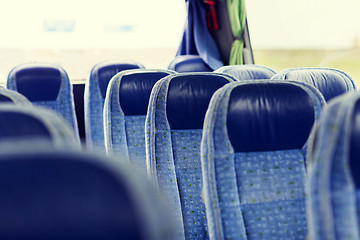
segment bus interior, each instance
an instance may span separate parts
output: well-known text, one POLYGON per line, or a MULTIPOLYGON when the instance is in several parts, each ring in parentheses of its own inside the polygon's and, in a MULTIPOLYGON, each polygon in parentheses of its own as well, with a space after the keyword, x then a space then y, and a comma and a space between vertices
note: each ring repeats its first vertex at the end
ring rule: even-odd
POLYGON ((40 0, 14 0, 4 2, 0 20, 0 122, 0 239, 187 239, 274 239, 331 240, 360 239, 360 167, 358 159, 360 132, 360 30, 359 0, 309 0, 301 1, 271 0, 133 0, 104 0, 100 2, 40 0))

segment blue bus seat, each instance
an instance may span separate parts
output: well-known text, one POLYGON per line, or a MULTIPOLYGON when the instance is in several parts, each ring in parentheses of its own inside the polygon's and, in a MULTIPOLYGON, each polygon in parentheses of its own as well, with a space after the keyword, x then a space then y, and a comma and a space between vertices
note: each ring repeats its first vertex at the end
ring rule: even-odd
POLYGON ((144 68, 142 64, 136 62, 130 61, 119 61, 115 62, 111 61, 107 61, 96 64, 91 71, 90 76, 85 84, 84 101, 85 105, 84 107, 85 123, 85 127, 86 143, 88 147, 97 150, 105 152, 104 133, 103 120, 103 111, 104 103, 106 95, 107 87, 110 80, 115 74, 124 70, 144 68))
POLYGON ((28 106, 32 106, 32 104, 26 97, 19 93, 15 91, 7 89, 0 87, 0 101, 1 105, 3 103, 7 104, 12 103, 18 105, 28 106))
POLYGON ((203 173, 203 191, 210 238, 215 239, 298 239, 304 240, 307 233, 305 198, 306 150, 307 140, 314 123, 319 119, 322 107, 326 104, 324 98, 318 90, 311 86, 300 83, 286 81, 264 80, 254 80, 229 84, 217 91, 212 98, 205 119, 203 136, 201 146, 201 158, 203 173))
POLYGON ((309 238, 314 240, 345 239, 360 239, 360 213, 359 209, 360 195, 360 167, 359 163, 360 155, 360 93, 348 93, 333 99, 326 108, 320 121, 316 129, 313 130, 308 152, 309 166, 309 174, 307 187, 308 195, 308 200, 309 238))
POLYGON ((249 65, 234 65, 224 66, 217 69, 213 72, 225 73, 233 76, 239 80, 244 80, 265 79, 270 79, 277 73, 272 69, 264 66, 248 64, 249 65))
POLYGON ((50 142, 55 146, 67 146, 67 148, 80 149, 81 145, 79 139, 67 122, 60 116, 52 111, 44 108, 28 105, 0 104, 0 125, 2 126, 0 129, 0 140, 1 144, 9 142, 14 143, 23 141, 26 142, 31 142, 35 140, 41 140, 45 142, 50 142))
POLYGON ((200 56, 196 55, 179 55, 174 58, 170 63, 168 67, 169 70, 171 70, 175 71, 179 73, 192 72, 211 72, 213 71, 203 60, 200 56))
POLYGON ((324 97, 327 102, 333 98, 339 95, 349 92, 356 91, 357 88, 354 81, 351 76, 347 73, 343 71, 337 69, 329 68, 319 68, 311 67, 309 68, 297 68, 287 69, 280 72, 275 75, 272 79, 284 79, 292 81, 299 81, 304 82, 311 85, 315 87, 322 93, 324 97))
POLYGON ((66 149, 56 148, 46 144, 40 145, 25 144, 4 149, 0 147, 0 203, 1 207, 0 216, 0 234, 2 239, 20 239, 24 240, 47 239, 57 240, 94 239, 116 240, 121 239, 148 240, 173 240, 174 226, 165 202, 150 181, 143 176, 139 176, 130 166, 113 161, 100 155, 83 153, 66 149))
POLYGON ((145 126, 146 136, 146 159, 149 174, 169 198, 172 209, 176 215, 176 219, 179 232, 176 239, 208 239, 205 214, 205 207, 201 198, 202 183, 201 178, 200 145, 205 114, 211 97, 216 90, 228 83, 236 80, 232 76, 216 73, 179 73, 164 78, 156 83, 151 93, 145 126))
POLYGON ((146 170, 145 137, 145 122, 150 94, 155 83, 161 79, 176 72, 168 70, 144 69, 136 69, 123 71, 115 75, 110 81, 104 105, 104 116, 105 144, 107 153, 121 156, 122 159, 126 159, 142 169, 146 170))
POLYGON ((7 81, 7 89, 17 91, 23 95, 35 105, 44 107, 52 110, 58 113, 67 121, 74 131, 74 132, 78 137, 78 127, 75 112, 74 102, 72 88, 67 74, 61 66, 53 64, 43 64, 32 63, 28 64, 24 64, 17 66, 10 71, 7 81))

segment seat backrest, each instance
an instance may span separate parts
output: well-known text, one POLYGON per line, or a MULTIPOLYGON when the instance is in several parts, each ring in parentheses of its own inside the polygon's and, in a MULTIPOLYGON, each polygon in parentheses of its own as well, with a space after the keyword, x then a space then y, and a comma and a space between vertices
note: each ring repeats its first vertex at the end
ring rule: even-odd
POLYGON ((84 109, 85 121, 86 142, 88 147, 96 149, 96 150, 105 151, 104 135, 103 118, 103 110, 107 87, 110 80, 115 74, 124 70, 144 68, 142 64, 136 62, 128 61, 124 61, 112 62, 106 61, 95 65, 92 69, 90 75, 85 85, 84 101, 85 105, 84 109))
POLYGON ((7 88, 18 92, 23 95, 35 105, 44 107, 53 110, 62 116, 69 124, 73 129, 75 134, 78 136, 78 127, 76 118, 72 88, 67 74, 61 66, 53 64, 35 64, 25 64, 17 66, 10 71, 7 81, 7 88))
POLYGON ((27 145, 10 148, 0 150, 0 179, 2 183, 0 187, 0 204, 2 209, 0 213, 0 234, 3 239, 21 239, 25 240, 46 239, 62 240, 89 239, 114 239, 155 240, 159 239, 172 240, 174 233, 174 226, 163 200, 146 176, 140 176, 129 166, 122 163, 116 163, 108 158, 62 149, 54 149, 47 145, 27 145))
POLYGON ((21 142, 19 141, 30 142, 36 140, 41 140, 46 142, 50 142, 55 146, 66 146, 69 148, 80 149, 81 145, 79 139, 65 120, 52 111, 42 108, 25 105, 0 104, 0 127, 0 142, 4 143, 9 142, 21 142))
POLYGON ((196 55, 179 55, 174 58, 170 63, 168 67, 169 70, 171 70, 175 71, 179 73, 192 72, 211 72, 213 71, 204 61, 200 56, 196 55))
POLYGON ((201 145, 201 157, 203 173, 204 195, 210 239, 305 239, 306 235, 305 192, 305 155, 308 136, 313 125, 320 116, 322 106, 326 103, 319 91, 312 87, 304 84, 286 81, 264 80, 257 80, 227 85, 215 93, 211 101, 205 118, 203 138, 201 145))
POLYGON ((214 72, 225 73, 233 76, 239 80, 244 80, 265 79, 269 79, 273 77, 276 73, 273 69, 263 66, 258 65, 254 65, 248 64, 250 65, 235 65, 225 66, 221 67, 214 71, 214 72))
POLYGON ((4 103, 7 104, 11 103, 19 105, 28 106, 32 106, 32 104, 26 97, 19 93, 15 91, 3 88, 0 88, 0 103, 4 103))
POLYGON ((360 239, 360 213, 359 209, 360 195, 360 166, 359 162, 360 154, 359 148, 360 142, 360 93, 348 93, 334 99, 327 107, 317 127, 312 133, 311 141, 309 145, 308 157, 309 161, 309 174, 307 188, 309 198, 307 206, 309 223, 308 224, 310 239, 319 240, 356 239, 360 239))
POLYGON ((338 95, 343 94, 349 92, 356 91, 356 87, 355 83, 352 78, 349 74, 343 71, 337 69, 329 68, 293 68, 284 70, 276 74, 272 79, 285 79, 291 81, 299 81, 304 82, 313 86, 319 90, 323 95, 327 102, 338 95))
POLYGON ((208 239, 204 205, 201 199, 201 193, 202 185, 201 178, 200 145, 205 114, 211 97, 215 91, 226 84, 235 80, 232 76, 216 73, 183 73, 168 76, 157 82, 153 88, 150 98, 145 126, 146 138, 146 157, 148 172, 154 179, 169 198, 172 209, 177 215, 176 219, 179 232, 177 239, 208 239))
POLYGON ((170 70, 140 69, 123 71, 115 75, 110 81, 104 105, 104 116, 105 144, 107 153, 110 153, 121 156, 122 159, 126 159, 146 170, 145 137, 145 120, 151 91, 155 83, 164 77, 176 73, 170 70))

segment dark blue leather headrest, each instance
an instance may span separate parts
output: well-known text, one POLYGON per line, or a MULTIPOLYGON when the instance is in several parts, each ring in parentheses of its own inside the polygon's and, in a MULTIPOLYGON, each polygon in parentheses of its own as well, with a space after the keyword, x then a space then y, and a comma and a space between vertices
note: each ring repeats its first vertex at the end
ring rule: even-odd
POLYGON ((357 100, 354 111, 353 115, 352 124, 351 136, 350 151, 350 167, 355 185, 358 190, 360 187, 360 134, 360 100, 357 100))
POLYGON ((3 103, 13 103, 13 101, 8 97, 0 94, 0 102, 3 103))
POLYGON ((34 66, 32 67, 24 66, 24 68, 20 68, 15 72, 16 84, 17 91, 24 95, 26 97, 32 102, 41 101, 55 101, 57 98, 60 90, 61 84, 61 74, 59 70, 55 68, 51 67, 43 66, 34 66))
POLYGON ((347 92, 348 90, 347 86, 343 78, 338 74, 332 71, 328 70, 297 70, 288 72, 285 79, 294 80, 299 80, 303 82, 307 83, 313 86, 319 90, 323 95, 326 101, 327 101, 339 95, 347 92))
POLYGON ((232 66, 225 66, 218 69, 215 72, 225 73, 230 75, 233 76, 239 80, 244 80, 263 79, 271 79, 274 75, 275 73, 276 72, 268 68, 256 65, 234 65, 232 66))
POLYGON ((109 174, 109 170, 87 161, 80 156, 57 152, 39 154, 35 153, 11 155, 0 161, 0 185, 0 205, 2 209, 0 213, 0 234, 3 239, 52 239, 57 240, 74 239, 140 239, 141 229, 141 222, 136 207, 125 181, 116 174, 109 174))
POLYGON ((4 126, 0 128, 0 140, 5 140, 17 138, 39 137, 51 139, 51 135, 49 131, 45 125, 40 121, 34 117, 30 115, 21 113, 22 112, 17 112, 2 110, 0 113, 0 126, 4 126))
POLYGON ((202 129, 206 112, 211 98, 214 92, 229 82, 226 78, 216 75, 186 75, 182 76, 177 76, 172 79, 169 86, 167 101, 167 117, 171 129, 202 129))
POLYGON ((168 69, 173 70, 180 73, 189 72, 212 72, 213 70, 204 62, 200 56, 190 55, 184 55, 182 56, 178 56, 172 61, 168 67, 168 69))
POLYGON ((100 64, 95 67, 94 67, 93 71, 96 70, 98 71, 98 75, 100 91, 103 97, 105 100, 107 87, 110 80, 113 76, 119 72, 124 70, 137 69, 141 68, 143 67, 139 65, 134 63, 135 64, 129 63, 125 63, 121 64, 113 64, 105 65, 107 64, 102 65, 100 64))
POLYGON ((302 148, 306 142, 314 122, 314 107, 311 99, 307 93, 299 87, 294 85, 282 83, 274 84, 262 83, 241 85, 235 88, 230 95, 230 99, 227 120, 228 135, 235 152, 253 152, 295 149, 302 148))
POLYGON ((119 96, 120 104, 124 114, 129 116, 138 115, 147 115, 147 110, 148 104, 151 91, 155 83, 162 78, 169 75, 169 73, 163 72, 142 72, 138 73, 132 73, 123 75, 121 79, 119 96))

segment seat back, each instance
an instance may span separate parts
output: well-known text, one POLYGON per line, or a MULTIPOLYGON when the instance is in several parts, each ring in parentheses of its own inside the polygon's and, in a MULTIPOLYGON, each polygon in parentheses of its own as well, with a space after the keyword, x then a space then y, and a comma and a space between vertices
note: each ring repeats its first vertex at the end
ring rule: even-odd
POLYGON ((0 213, 0 234, 3 239, 21 239, 25 240, 46 239, 62 240, 81 239, 128 239, 143 240, 172 239, 174 227, 166 206, 151 182, 143 176, 139 176, 130 166, 120 163, 116 163, 107 158, 63 149, 54 149, 45 144, 41 146, 28 144, 0 150, 0 203, 2 209, 0 213))
POLYGON ((30 142, 36 140, 41 140, 45 142, 51 142, 52 145, 57 146, 66 146, 71 149, 80 149, 80 142, 78 137, 76 136, 67 122, 55 113, 46 109, 26 105, 0 104, 0 125, 2 126, 0 130, 0 142, 3 143, 10 142, 14 143, 23 141, 26 142, 30 142))
POLYGON ((321 94, 314 88, 304 84, 285 81, 256 80, 230 84, 217 91, 211 100, 204 124, 204 132, 201 147, 201 157, 203 173, 204 193, 208 225, 211 239, 305 239, 306 235, 305 192, 305 156, 307 139, 314 122, 319 118, 322 106, 326 103, 321 94))
POLYGON ((19 105, 30 106, 32 106, 32 103, 25 97, 21 94, 15 91, 6 89, 1 87, 0 90, 0 103, 4 103, 7 104, 11 103, 19 105))
POLYGON ((75 112, 72 88, 67 74, 61 66, 52 64, 24 64, 16 67, 11 70, 8 76, 7 83, 7 88, 18 92, 23 95, 35 105, 44 107, 53 110, 62 116, 69 124, 73 129, 75 134, 78 136, 78 127, 75 112))
POLYGON ((127 159, 136 165, 146 170, 145 139, 145 120, 151 91, 155 83, 162 78, 174 73, 173 71, 167 70, 157 70, 138 69, 123 71, 115 75, 110 81, 104 105, 104 120, 106 152, 118 155, 123 159, 127 159))
POLYGON ((360 97, 359 93, 350 93, 334 99, 327 107, 317 127, 312 133, 312 140, 309 144, 309 150, 308 154, 309 164, 308 192, 309 198, 308 203, 309 235, 310 239, 318 240, 353 239, 360 239, 360 217, 359 205, 360 199, 360 167, 359 163, 360 153, 359 149, 360 139, 360 97))
POLYGON ((239 80, 243 80, 264 79, 269 79, 273 77, 276 73, 273 69, 263 66, 257 65, 252 65, 248 64, 250 65, 237 65, 225 66, 221 67, 214 71, 214 72, 225 73, 233 76, 239 80))
POLYGON ((214 92, 221 87, 230 82, 236 80, 230 76, 217 73, 183 73, 169 76, 157 82, 154 87, 151 94, 145 126, 146 136, 146 152, 148 172, 153 177, 160 187, 169 198, 173 210, 177 215, 176 219, 179 232, 177 239, 208 239, 204 205, 201 199, 202 182, 201 177, 200 148, 204 117, 211 97, 214 92))
POLYGON ((313 86, 317 88, 323 95, 326 101, 328 101, 337 96, 349 92, 356 91, 356 86, 351 76, 347 73, 337 69, 327 68, 294 68, 290 69, 284 70, 276 74, 272 79, 284 79, 292 81, 299 81, 304 82, 313 86))
POLYGON ((196 55, 179 55, 174 58, 170 63, 168 67, 169 70, 171 70, 175 71, 179 73, 192 72, 211 72, 213 71, 204 61, 200 56, 196 55))
POLYGON ((96 149, 96 150, 105 151, 104 135, 103 118, 103 110, 107 87, 110 80, 114 75, 123 70, 144 68, 144 66, 136 62, 127 61, 125 62, 104 62, 97 64, 93 67, 91 71, 90 76, 85 85, 84 101, 85 105, 84 112, 85 118, 85 122, 86 142, 88 147, 96 149))

